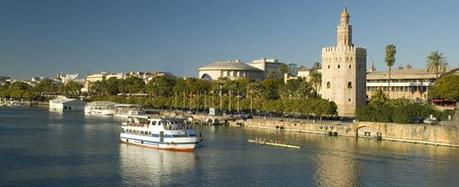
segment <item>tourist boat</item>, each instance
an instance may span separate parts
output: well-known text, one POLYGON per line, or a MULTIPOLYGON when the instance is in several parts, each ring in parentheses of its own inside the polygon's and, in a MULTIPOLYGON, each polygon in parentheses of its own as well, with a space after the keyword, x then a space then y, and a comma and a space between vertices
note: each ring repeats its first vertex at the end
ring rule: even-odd
POLYGON ((264 145, 268 145, 281 147, 292 148, 300 149, 300 146, 296 145, 288 144, 283 142, 277 141, 271 141, 265 140, 261 138, 258 138, 254 139, 249 139, 248 142, 251 143, 259 144, 264 145))
POLYGON ((183 151, 190 151, 194 150, 198 143, 202 140, 201 136, 197 136, 196 132, 190 126, 183 123, 183 120, 171 118, 169 119, 158 116, 144 115, 138 115, 136 116, 130 116, 127 121, 122 124, 122 131, 120 134, 120 138, 121 142, 142 146, 159 149, 183 151))
POLYGON ((129 116, 140 115, 146 114, 145 113, 142 107, 138 105, 130 104, 118 104, 114 105, 114 116, 117 117, 124 118, 128 118, 129 116))
POLYGON ((115 111, 115 105, 116 103, 104 101, 95 101, 87 104, 84 109, 86 115, 114 115, 115 111))

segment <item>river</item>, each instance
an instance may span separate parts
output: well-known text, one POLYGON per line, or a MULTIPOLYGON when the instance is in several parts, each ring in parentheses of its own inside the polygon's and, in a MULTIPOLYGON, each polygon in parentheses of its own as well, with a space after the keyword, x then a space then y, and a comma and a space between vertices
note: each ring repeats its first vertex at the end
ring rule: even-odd
POLYGON ((85 117, 83 113, 74 112, 64 113, 53 113, 41 108, 2 108, 0 111, 0 186, 456 186, 459 182, 459 149, 447 147, 358 139, 347 137, 331 137, 313 134, 303 134, 291 132, 279 132, 271 130, 223 127, 195 127, 202 133, 204 140, 197 150, 191 153, 162 151, 119 143, 120 122, 110 117, 85 117), (251 144, 246 141, 256 137, 263 137, 269 139, 276 139, 300 145, 301 150, 251 144))

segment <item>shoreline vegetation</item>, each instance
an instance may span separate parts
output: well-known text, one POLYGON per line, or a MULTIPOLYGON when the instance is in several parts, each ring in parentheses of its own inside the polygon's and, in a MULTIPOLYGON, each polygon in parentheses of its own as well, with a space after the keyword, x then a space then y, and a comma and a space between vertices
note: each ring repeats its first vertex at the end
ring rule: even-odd
MULTIPOLYGON (((337 112, 337 107, 335 103, 321 98, 317 91, 322 80, 318 79, 308 82, 300 78, 289 80, 285 83, 282 79, 269 78, 264 80, 257 81, 246 79, 229 80, 231 79, 207 80, 192 78, 180 78, 169 76, 158 76, 146 83, 142 79, 132 76, 125 79, 110 78, 105 80, 91 83, 88 92, 83 93, 79 90, 84 86, 80 83, 71 81, 65 84, 45 79, 32 86, 23 82, 16 82, 0 85, 0 98, 6 98, 12 100, 22 100, 38 102, 45 102, 57 95, 65 95, 69 97, 81 97, 88 101, 110 101, 118 103, 136 104, 157 109, 193 111, 203 112, 213 108, 223 113, 252 113, 269 115, 301 118, 330 119, 338 119, 337 112)), ((382 90, 377 90, 372 96, 368 104, 357 111, 356 119, 361 121, 407 123, 415 123, 422 119, 432 116, 442 121, 451 118, 454 114, 453 110, 438 111, 432 105, 424 103, 416 103, 406 99, 389 99, 382 90)), ((459 75, 449 75, 439 79, 438 84, 433 85, 428 97, 445 98, 458 101, 459 97, 459 91, 452 92, 450 82, 459 81, 459 75)))

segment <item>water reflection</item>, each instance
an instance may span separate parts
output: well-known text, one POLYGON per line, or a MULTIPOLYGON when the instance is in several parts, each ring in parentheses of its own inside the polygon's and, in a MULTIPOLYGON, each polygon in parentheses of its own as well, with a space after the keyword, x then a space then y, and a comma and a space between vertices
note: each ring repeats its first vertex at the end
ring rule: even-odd
POLYGON ((158 186, 177 183, 177 176, 181 176, 189 172, 195 168, 196 160, 195 153, 181 152, 165 151, 125 144, 120 144, 120 165, 123 182, 127 186, 158 186))
POLYGON ((327 149, 335 150, 335 152, 322 152, 316 155, 314 159, 316 167, 314 175, 315 186, 356 186, 356 179, 358 175, 358 170, 353 157, 344 150, 341 150, 347 146, 345 141, 335 141, 335 142, 327 144, 327 149))

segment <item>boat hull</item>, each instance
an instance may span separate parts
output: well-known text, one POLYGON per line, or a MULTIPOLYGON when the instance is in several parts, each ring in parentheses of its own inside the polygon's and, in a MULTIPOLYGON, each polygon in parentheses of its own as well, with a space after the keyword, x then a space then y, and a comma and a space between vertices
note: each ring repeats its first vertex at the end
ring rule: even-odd
POLYGON ((122 135, 119 140, 123 143, 131 144, 150 148, 157 149, 165 150, 182 151, 193 151, 196 147, 199 142, 160 142, 156 140, 137 138, 122 135))

